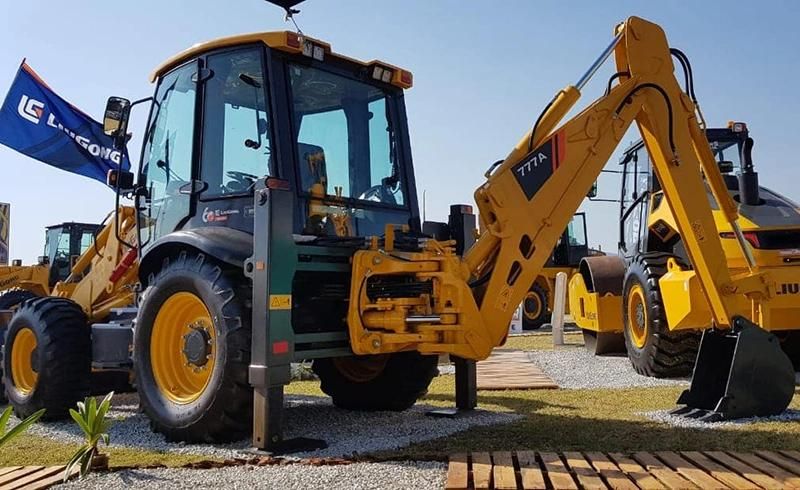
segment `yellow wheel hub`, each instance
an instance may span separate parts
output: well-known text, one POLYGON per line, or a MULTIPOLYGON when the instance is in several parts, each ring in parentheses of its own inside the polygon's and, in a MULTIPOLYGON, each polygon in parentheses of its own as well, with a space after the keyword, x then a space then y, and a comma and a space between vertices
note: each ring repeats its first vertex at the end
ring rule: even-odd
POLYGON ((162 305, 155 319, 151 335, 150 352, 151 366, 155 381, 161 393, 172 402, 179 404, 188 404, 197 400, 207 388, 214 370, 216 349, 216 334, 210 313, 201 299, 190 292, 178 292, 169 297, 162 305))
POLYGON ((628 328, 631 339, 636 347, 641 349, 645 346, 648 335, 648 315, 644 291, 640 284, 634 284, 631 288, 628 294, 627 309, 628 328))
POLYGON ((541 315, 543 307, 541 299, 539 295, 533 291, 529 291, 525 297, 523 303, 523 314, 530 320, 536 320, 541 315))
POLYGON ((37 346, 37 342, 35 334, 31 328, 24 327, 19 330, 14 338, 11 348, 11 376, 14 387, 23 394, 27 395, 31 393, 35 387, 38 379, 38 374, 34 368, 33 363, 33 358, 37 346))

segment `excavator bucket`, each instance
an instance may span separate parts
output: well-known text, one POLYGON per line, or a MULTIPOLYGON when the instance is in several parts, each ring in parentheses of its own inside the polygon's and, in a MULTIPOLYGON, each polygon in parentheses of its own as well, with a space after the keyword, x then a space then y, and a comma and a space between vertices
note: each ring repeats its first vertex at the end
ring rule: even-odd
POLYGON ((795 373, 791 362, 781 348, 777 337, 741 317, 737 317, 731 330, 708 330, 703 333, 690 387, 681 394, 677 403, 684 406, 673 410, 673 414, 706 421, 715 421, 758 416, 767 416, 779 414, 787 408, 793 396, 795 387, 795 373))

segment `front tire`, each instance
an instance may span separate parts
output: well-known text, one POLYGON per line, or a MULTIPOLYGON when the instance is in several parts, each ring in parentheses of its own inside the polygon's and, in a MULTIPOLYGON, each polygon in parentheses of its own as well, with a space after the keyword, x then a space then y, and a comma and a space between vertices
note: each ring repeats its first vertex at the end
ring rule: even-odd
MULTIPOLYGON (((0 310, 16 310, 24 301, 38 297, 38 295, 30 291, 19 288, 13 288, 3 291, 0 295, 0 310)), ((5 394, 3 378, 3 348, 5 336, 5 327, 0 326, 0 404, 5 404, 7 401, 5 394)))
POLYGON ((154 431, 164 434, 167 439, 194 442, 217 442, 239 440, 249 432, 252 415, 252 390, 247 381, 251 338, 249 289, 242 286, 245 280, 240 274, 199 253, 182 252, 166 259, 161 270, 150 276, 139 310, 134 338, 135 373, 141 406, 149 418, 154 431))
POLYGON ((27 417, 42 408, 46 409, 45 420, 57 420, 67 417, 69 409, 89 395, 91 375, 91 339, 86 317, 79 305, 65 298, 45 297, 25 302, 20 306, 8 326, 3 364, 6 375, 5 391, 16 415, 21 418, 27 417))
POLYGON ((697 355, 700 335, 696 331, 674 332, 669 330, 658 282, 666 272, 667 260, 674 257, 664 253, 641 254, 629 266, 624 280, 623 301, 623 314, 625 345, 628 357, 635 371, 641 375, 660 378, 689 376, 692 372, 697 355))
POLYGON ((534 283, 524 298, 522 305, 522 325, 524 330, 538 330, 544 324, 550 320, 550 314, 548 311, 548 298, 547 291, 538 284, 534 283))
POLYGON ((426 356, 413 351, 390 354, 317 359, 313 363, 312 368, 321 381, 321 390, 332 398, 334 405, 345 409, 363 411, 402 411, 411 407, 418 399, 426 394, 431 381, 438 373, 438 356, 426 356))

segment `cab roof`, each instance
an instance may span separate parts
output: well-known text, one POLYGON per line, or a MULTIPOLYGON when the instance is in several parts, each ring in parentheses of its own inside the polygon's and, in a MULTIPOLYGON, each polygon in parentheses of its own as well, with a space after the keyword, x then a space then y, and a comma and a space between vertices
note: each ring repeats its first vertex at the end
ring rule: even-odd
MULTIPOLYGON (((392 71, 391 84, 404 88, 410 88, 412 84, 412 76, 410 72, 378 60, 364 62, 333 52, 329 43, 290 31, 271 31, 238 35, 220 38, 197 44, 171 57, 156 68, 150 76, 150 81, 154 82, 161 76, 183 63, 212 50, 240 45, 259 43, 260 42, 271 48, 295 54, 304 54, 304 47, 309 44, 323 50, 325 56, 332 56, 342 59, 367 67, 378 66, 392 71)), ((307 51, 307 55, 312 56, 307 51)))

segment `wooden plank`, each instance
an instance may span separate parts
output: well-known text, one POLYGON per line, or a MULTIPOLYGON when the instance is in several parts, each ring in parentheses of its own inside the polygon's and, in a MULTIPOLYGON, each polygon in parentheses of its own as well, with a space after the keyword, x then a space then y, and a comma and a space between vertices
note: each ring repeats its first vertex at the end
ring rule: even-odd
POLYGON ((0 468, 0 476, 22 468, 21 466, 15 466, 11 467, 8 467, 0 468))
POLYGON ((637 490, 638 488, 618 466, 603 454, 596 452, 589 452, 585 455, 595 469, 605 480, 610 488, 614 490, 637 490))
POLYGON ((764 459, 796 475, 800 475, 800 462, 797 462, 778 453, 771 451, 755 451, 755 454, 764 459))
POLYGON ((0 486, 0 490, 18 490, 30 485, 34 485, 41 481, 53 476, 56 475, 63 479, 63 474, 65 467, 61 466, 55 466, 53 467, 46 467, 41 470, 14 481, 6 485, 0 486))
POLYGON ((638 452, 633 455, 633 459, 641 464, 654 476, 666 486, 671 489, 681 490, 698 488, 679 474, 660 461, 652 454, 644 452, 638 452))
POLYGON ((449 456, 449 462, 445 490, 466 490, 468 487, 468 462, 466 453, 459 453, 449 456))
POLYGON ((533 362, 527 352, 512 350, 510 351, 496 351, 486 360, 477 363, 477 386, 479 390, 531 389, 555 389, 559 386, 533 362))
POLYGON ((796 461, 800 462, 800 451, 788 450, 780 450, 782 451, 778 451, 785 456, 793 459, 796 461))
POLYGON ((800 488, 800 478, 768 461, 761 458, 754 454, 737 452, 730 452, 729 454, 737 459, 746 463, 761 472, 766 474, 775 479, 784 487, 800 488))
POLYGON ((610 453, 609 456, 618 466, 623 471, 633 480, 639 488, 646 490, 660 490, 667 487, 659 481, 637 462, 619 453, 610 453))
POLYGON ((721 451, 707 451, 703 454, 736 472, 764 489, 773 490, 784 488, 782 483, 765 474, 742 461, 731 456, 721 451))
POLYGON ((516 453, 519 466, 523 490, 546 490, 546 485, 544 475, 536 458, 535 452, 531 451, 517 451, 516 453))
POLYGON ((604 490, 608 489, 600 476, 580 452, 564 452, 563 454, 567 465, 576 476, 580 485, 587 490, 604 490))
POLYGON ((755 483, 737 474, 733 471, 710 459, 701 453, 696 451, 690 451, 686 452, 680 452, 681 456, 707 472, 717 480, 723 483, 729 487, 738 490, 751 490, 760 488, 755 483))
POLYGON ((517 490, 517 485, 515 469, 511 452, 505 451, 500 451, 492 453, 494 488, 497 490, 517 490))
POLYGON ((554 489, 559 490, 577 490, 578 488, 563 462, 556 453, 546 453, 539 453, 546 471, 546 475, 554 489))
POLYGON ((1 486, 35 472, 40 470, 44 468, 43 466, 27 466, 19 469, 13 472, 8 473, 0 477, 0 486, 1 486))
POLYGON ((687 460, 674 452, 668 451, 656 452, 655 456, 682 475, 684 477, 698 486, 703 489, 724 490, 729 487, 714 478, 703 470, 695 466, 687 460))
MULTIPOLYGON (((56 474, 44 479, 38 481, 26 486, 17 490, 44 490, 49 488, 60 483, 64 480, 62 471, 56 474)), ((70 479, 74 477, 79 473, 79 467, 74 467, 71 472, 69 478, 70 479)))
POLYGON ((472 453, 472 466, 473 482, 475 490, 482 489, 491 489, 492 467, 492 462, 490 453, 486 452, 479 452, 477 453, 472 453))

